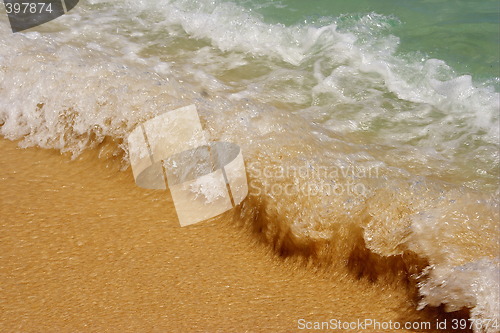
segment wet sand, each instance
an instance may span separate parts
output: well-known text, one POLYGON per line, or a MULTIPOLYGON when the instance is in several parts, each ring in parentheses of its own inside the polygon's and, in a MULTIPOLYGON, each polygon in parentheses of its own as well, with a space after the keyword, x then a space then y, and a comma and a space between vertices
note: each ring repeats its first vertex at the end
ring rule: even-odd
MULTIPOLYGON (((130 169, 121 173, 118 159, 97 159, 98 150, 88 152, 74 161, 56 151, 32 148, 22 149, 12 142, 1 138, 0 177, 1 204, 0 265, 0 332, 286 332, 305 331, 298 329, 298 319, 314 322, 334 320, 351 321, 370 319, 382 322, 433 322, 451 317, 436 310, 415 311, 416 305, 410 291, 399 283, 371 282, 366 279, 358 279, 346 269, 317 269, 314 264, 302 265, 292 256, 285 259, 234 220, 230 212, 212 220, 183 228, 179 227, 169 192, 145 190, 135 185, 130 169)), ((377 332, 381 330, 355 328, 351 330, 334 330, 330 331, 377 332)))

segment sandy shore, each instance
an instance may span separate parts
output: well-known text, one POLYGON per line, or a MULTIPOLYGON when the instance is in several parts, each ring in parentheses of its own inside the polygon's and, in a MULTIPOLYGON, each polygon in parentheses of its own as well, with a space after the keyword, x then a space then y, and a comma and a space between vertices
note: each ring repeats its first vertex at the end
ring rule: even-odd
MULTIPOLYGON (((396 283, 388 284, 358 280, 346 270, 327 271, 301 265, 292 257, 284 259, 229 217, 217 218, 185 228, 180 228, 168 192, 144 190, 135 186, 130 170, 120 173, 118 160, 97 160, 97 151, 92 151, 74 161, 52 150, 17 148, 15 143, 2 139, 0 143, 1 190, 0 283, 0 331, 5 332, 237 332, 299 332, 298 319, 311 322, 335 320, 348 321, 370 319, 382 322, 432 322, 452 318, 436 310, 416 311, 415 301, 407 290, 396 283)), ((349 331, 375 332, 379 330, 357 328, 349 331)))

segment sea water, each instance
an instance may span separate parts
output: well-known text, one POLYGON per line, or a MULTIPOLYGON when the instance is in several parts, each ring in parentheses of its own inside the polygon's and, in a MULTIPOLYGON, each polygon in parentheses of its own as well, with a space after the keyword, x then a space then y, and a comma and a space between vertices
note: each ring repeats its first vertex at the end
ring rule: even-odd
MULTIPOLYGON (((0 134, 7 139, 21 139, 21 145, 54 148, 76 155, 109 139, 115 142, 125 168, 128 164, 127 136, 140 123, 174 108, 196 104, 203 126, 211 140, 233 142, 242 147, 249 179, 250 198, 243 205, 241 218, 258 225, 265 238, 283 253, 313 255, 316 261, 359 266, 359 273, 375 279, 393 257, 405 263, 393 269, 415 281, 420 294, 419 308, 443 304, 448 311, 470 308, 472 319, 499 320, 499 86, 499 5, 497 1, 351 1, 347 2, 282 0, 278 1, 167 0, 118 1, 92 0, 80 3, 70 13, 41 26, 15 34, 11 32, 6 15, 0 16, 0 134), (361 248, 370 255, 357 260, 361 248)), ((476 327, 476 331, 496 332, 495 328, 476 327)))

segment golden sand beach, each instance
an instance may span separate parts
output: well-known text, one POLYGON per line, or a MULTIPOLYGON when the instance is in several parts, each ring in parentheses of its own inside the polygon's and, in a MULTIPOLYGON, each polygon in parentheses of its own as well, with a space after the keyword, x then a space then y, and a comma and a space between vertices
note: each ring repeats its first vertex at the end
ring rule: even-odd
MULTIPOLYGON (((120 162, 115 159, 98 159, 99 150, 88 151, 74 161, 56 151, 35 148, 21 149, 13 142, 3 139, 0 143, 1 190, 0 283, 0 332, 303 332, 299 324, 339 320, 346 322, 368 319, 380 322, 431 322, 434 329, 436 322, 458 317, 434 308, 417 311, 414 290, 398 280, 391 282, 359 278, 347 268, 320 268, 311 260, 308 265, 294 256, 284 257, 236 220, 231 211, 211 220, 184 228, 180 227, 168 192, 145 190, 136 186, 130 170, 120 171, 120 162)), ((380 332, 372 328, 362 329, 358 327, 351 330, 333 330, 329 331, 380 332)), ((415 332, 422 330, 401 330, 382 331, 415 332)))

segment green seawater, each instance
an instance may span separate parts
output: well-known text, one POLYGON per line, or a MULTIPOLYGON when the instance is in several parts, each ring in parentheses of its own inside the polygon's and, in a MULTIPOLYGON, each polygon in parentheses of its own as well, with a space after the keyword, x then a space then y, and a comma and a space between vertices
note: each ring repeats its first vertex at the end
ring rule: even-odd
POLYGON ((263 20, 270 23, 280 23, 286 25, 309 24, 329 20, 336 20, 340 29, 349 29, 353 19, 372 13, 383 15, 391 28, 380 32, 394 35, 400 39, 399 53, 416 57, 442 59, 455 70, 458 75, 471 74, 476 82, 487 82, 497 87, 500 75, 500 1, 494 0, 473 1, 469 0, 377 0, 360 0, 342 1, 320 0, 307 1, 301 0, 283 0, 279 1, 257 0, 239 0, 238 3, 261 15, 263 20))

